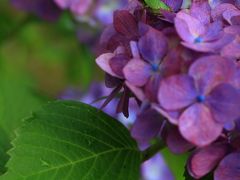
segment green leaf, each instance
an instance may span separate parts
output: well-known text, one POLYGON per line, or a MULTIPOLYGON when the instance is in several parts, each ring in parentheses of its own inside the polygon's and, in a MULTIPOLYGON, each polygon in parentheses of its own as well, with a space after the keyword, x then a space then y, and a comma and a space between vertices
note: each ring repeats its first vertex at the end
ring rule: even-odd
POLYGON ((185 169, 186 168, 184 168, 187 161, 188 155, 189 154, 178 155, 174 154, 171 152, 170 152, 168 148, 165 148, 165 149, 161 151, 162 155, 163 155, 166 162, 173 174, 177 180, 184 180, 183 173, 184 175, 185 169))
POLYGON ((32 118, 26 120, 24 126, 18 131, 18 135, 16 139, 13 143, 14 147, 9 153, 11 157, 7 165, 9 171, 0 179, 8 180, 19 179, 17 180, 25 179, 29 180, 36 179, 40 180, 53 179, 73 179, 98 180, 103 179, 108 180, 112 179, 133 180, 139 180, 139 172, 142 155, 138 149, 136 142, 131 138, 127 129, 116 120, 96 109, 87 105, 81 103, 68 101, 60 101, 51 103, 38 112, 34 113, 32 118))
POLYGON ((0 175, 4 173, 5 173, 6 170, 5 165, 9 158, 9 157, 6 152, 11 148, 10 141, 10 140, 7 135, 1 127, 0 129, 0 175))
POLYGON ((160 0, 144 0, 147 5, 148 6, 153 9, 157 10, 161 9, 166 10, 170 10, 170 9, 165 3, 160 0))

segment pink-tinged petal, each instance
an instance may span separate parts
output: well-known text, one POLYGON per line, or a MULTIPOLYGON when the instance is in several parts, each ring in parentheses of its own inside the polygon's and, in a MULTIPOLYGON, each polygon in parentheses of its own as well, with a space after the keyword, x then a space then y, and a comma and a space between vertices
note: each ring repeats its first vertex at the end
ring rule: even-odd
POLYGON ((238 69, 231 81, 230 84, 231 82, 231 86, 232 85, 236 88, 240 90, 240 69, 238 69))
POLYGON ((225 28, 224 27, 224 32, 235 35, 240 35, 240 26, 236 25, 231 25, 233 26, 229 26, 225 28))
POLYGON ((189 70, 189 75, 194 78, 198 85, 198 88, 202 94, 207 94, 215 87, 220 83, 229 82, 231 78, 232 79, 236 71, 236 66, 234 62, 217 55, 213 55, 211 56, 207 56, 200 58, 194 62, 191 66, 189 70))
MULTIPOLYGON (((202 23, 197 19, 190 15, 185 12, 182 11, 177 14, 177 18, 181 19, 181 20, 185 21, 185 22, 187 25, 189 29, 189 31, 193 36, 197 37, 205 33, 206 30, 204 24, 202 23)), ((178 27, 176 27, 176 28, 178 32, 178 27)))
POLYGON ((190 15, 194 17, 200 21, 202 23, 206 25, 206 24, 210 23, 211 16, 210 15, 211 11, 211 7, 209 5, 208 1, 193 1, 193 2, 190 9, 190 15))
POLYGON ((178 111, 167 111, 165 110, 157 104, 153 103, 152 104, 152 108, 156 110, 158 112, 163 116, 169 120, 169 122, 173 124, 173 125, 177 125, 178 124, 178 120, 180 115, 180 112, 178 111))
POLYGON ((240 25, 240 15, 236 16, 235 16, 230 19, 232 20, 230 20, 232 25, 240 25))
POLYGON ((227 10, 234 10, 238 9, 232 4, 228 3, 222 3, 224 4, 220 4, 215 8, 211 11, 211 15, 213 19, 213 21, 220 20, 223 18, 223 13, 227 10))
POLYGON ((222 160, 217 168, 214 173, 214 180, 239 180, 240 178, 240 166, 239 168, 240 162, 240 153, 239 153, 235 152, 237 153, 232 153, 227 156, 222 160))
POLYGON ((168 46, 167 39, 162 32, 156 30, 152 28, 150 28, 146 34, 142 37, 140 39, 138 43, 138 45, 140 52, 144 59, 150 62, 159 63, 165 55, 167 51, 168 46))
POLYGON ((186 107, 195 101, 195 100, 197 96, 197 92, 195 88, 194 81, 190 76, 184 75, 175 75, 173 76, 172 76, 162 80, 158 93, 158 99, 162 107, 167 110, 177 110, 186 107))
POLYGON ((177 127, 171 127, 171 128, 168 132, 166 140, 167 147, 171 150, 170 151, 176 154, 181 154, 186 152, 195 147, 194 146, 194 145, 185 140, 180 133, 177 127))
POLYGON ((133 15, 126 10, 119 10, 114 12, 114 18, 113 22, 115 30, 119 33, 131 39, 137 36, 138 29, 136 20, 133 15))
POLYGON ((147 63, 140 59, 131 59, 125 67, 124 66, 123 72, 127 81, 131 84, 135 86, 141 87, 142 86, 146 84, 151 74, 151 66, 147 63))
POLYGON ((69 7, 70 7, 72 0, 54 0, 54 1, 60 8, 65 9, 69 7))
POLYGON ((89 9, 90 9, 93 2, 93 0, 79 0, 77 1, 72 1, 70 7, 71 11, 76 15, 78 16, 85 15, 89 9))
POLYGON ((210 42, 212 41, 206 42, 196 43, 192 43, 182 42, 182 44, 186 47, 199 52, 207 52, 218 53, 220 50, 222 48, 227 44, 231 42, 234 38, 234 36, 230 34, 225 33, 221 33, 221 38, 216 40, 217 41, 210 42))
POLYGON ((240 14, 240 10, 236 9, 230 9, 225 11, 224 10, 223 15, 224 19, 230 24, 231 24, 231 21, 232 17, 237 16, 239 16, 240 14))
POLYGON ((119 76, 115 73, 113 71, 111 67, 109 61, 110 63, 110 61, 115 55, 112 53, 107 53, 100 55, 96 60, 96 62, 101 69, 111 75, 115 77, 121 78, 121 76, 119 76))
POLYGON ((138 115, 136 120, 132 127, 131 132, 132 137, 139 141, 143 143, 144 142, 149 143, 151 139, 157 136, 162 128, 163 121, 163 117, 156 111, 152 109, 149 109, 142 112, 138 115))
POLYGON ((131 91, 137 98, 139 100, 143 102, 146 98, 144 92, 141 88, 134 86, 130 83, 127 81, 125 81, 125 83, 127 86, 131 91))
POLYGON ((202 104, 198 103, 193 105, 184 111, 179 120, 179 126, 180 132, 185 139, 194 144, 197 146, 204 146, 208 145, 217 139, 220 135, 222 131, 222 125, 219 124, 215 122, 209 108, 202 104))
POLYGON ((240 113, 239 109, 240 105, 240 91, 228 84, 220 84, 212 90, 207 99, 207 103, 212 113, 215 120, 216 121, 223 124, 229 122, 233 121, 240 117, 240 113))
POLYGON ((193 177, 198 179, 206 175, 213 170, 224 157, 227 153, 228 152, 228 148, 227 144, 221 143, 214 143, 216 144, 209 145, 209 146, 197 149, 190 157, 189 162, 188 160, 188 165, 187 167, 189 172, 193 177))
POLYGON ((123 69, 126 64, 128 63, 129 59, 125 54, 117 54, 117 55, 110 59, 109 64, 113 72, 118 75, 118 76, 123 78, 124 77, 123 73, 123 69))
POLYGON ((190 31, 188 25, 185 20, 184 20, 180 18, 175 18, 174 22, 175 24, 176 29, 178 33, 181 38, 182 39, 187 42, 192 42, 190 43, 194 42, 195 37, 194 36, 190 31))
POLYGON ((240 37, 236 37, 236 39, 227 45, 225 46, 224 47, 221 51, 221 55, 225 57, 234 58, 238 59, 239 57, 240 59, 240 37))

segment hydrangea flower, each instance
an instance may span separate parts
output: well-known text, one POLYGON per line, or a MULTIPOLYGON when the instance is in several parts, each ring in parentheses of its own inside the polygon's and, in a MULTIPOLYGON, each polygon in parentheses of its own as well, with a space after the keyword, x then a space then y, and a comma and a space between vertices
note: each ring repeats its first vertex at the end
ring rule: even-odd
POLYGON ((11 2, 16 8, 32 13, 45 20, 52 21, 54 21, 58 19, 61 13, 61 11, 55 3, 51 0, 11 0, 11 2))
POLYGON ((199 146, 204 146, 216 140, 222 131, 222 124, 236 120, 240 115, 238 108, 240 105, 240 92, 229 83, 235 74, 236 68, 234 63, 219 56, 208 56, 199 59, 191 65, 188 75, 177 75, 164 79, 160 86, 158 97, 160 104, 164 109, 171 110, 179 110, 186 108, 179 118, 179 128, 182 135, 191 142, 199 146))

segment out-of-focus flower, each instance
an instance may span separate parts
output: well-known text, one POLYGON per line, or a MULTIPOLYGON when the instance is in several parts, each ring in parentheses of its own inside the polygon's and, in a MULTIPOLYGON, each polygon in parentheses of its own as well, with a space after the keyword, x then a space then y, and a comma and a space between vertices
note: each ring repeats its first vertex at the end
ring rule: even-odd
POLYGON ((27 12, 32 13, 45 20, 52 21, 54 21, 58 19, 61 13, 61 9, 51 0, 11 0, 11 3, 17 8, 27 12))
POLYGON ((106 25, 112 23, 112 17, 113 11, 119 8, 123 8, 127 3, 127 0, 119 0, 115 1, 107 0, 99 0, 95 1, 91 0, 54 0, 55 2, 60 8, 65 9, 70 9, 70 10, 76 18, 78 20, 84 22, 86 22, 94 26, 98 24, 106 25))
POLYGON ((159 155, 159 153, 147 161, 142 164, 141 168, 142 176, 142 180, 162 180, 160 179, 169 180, 174 180, 174 178, 168 167, 167 167, 163 158, 160 153, 159 155))

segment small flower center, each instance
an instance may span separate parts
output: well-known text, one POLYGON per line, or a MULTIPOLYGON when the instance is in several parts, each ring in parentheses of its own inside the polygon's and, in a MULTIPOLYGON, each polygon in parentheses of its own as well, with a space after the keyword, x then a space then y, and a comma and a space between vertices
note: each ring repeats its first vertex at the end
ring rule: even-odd
POLYGON ((205 101, 205 99, 206 99, 204 95, 201 95, 197 96, 197 102, 201 103, 205 101))
POLYGON ((194 41, 194 43, 199 43, 203 42, 203 38, 199 36, 200 37, 196 37, 194 41))
POLYGON ((159 65, 155 63, 151 64, 151 67, 153 72, 157 72, 159 69, 159 65))

